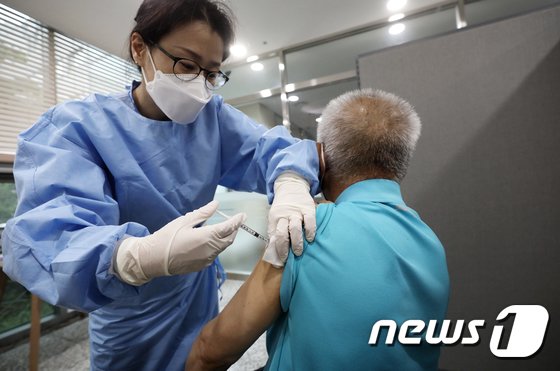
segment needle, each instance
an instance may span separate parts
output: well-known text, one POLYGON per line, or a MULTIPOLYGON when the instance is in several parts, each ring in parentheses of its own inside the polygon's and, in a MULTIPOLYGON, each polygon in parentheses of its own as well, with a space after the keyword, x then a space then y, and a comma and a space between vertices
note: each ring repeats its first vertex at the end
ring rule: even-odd
MULTIPOLYGON (((245 224, 241 224, 240 227, 241 228, 247 232, 255 237, 260 239, 266 242, 267 243, 269 242, 268 238, 265 237, 246 225, 245 224)), ((223 217, 227 219, 230 219, 231 217, 224 213, 219 210, 216 211, 216 212, 223 217)))

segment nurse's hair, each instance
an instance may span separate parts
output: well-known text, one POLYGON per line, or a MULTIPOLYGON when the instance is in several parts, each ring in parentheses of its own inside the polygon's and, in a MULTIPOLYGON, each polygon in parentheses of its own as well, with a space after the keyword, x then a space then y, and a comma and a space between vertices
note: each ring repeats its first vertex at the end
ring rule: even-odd
MULTIPOLYGON (((147 43, 157 43, 165 36, 178 27, 197 21, 202 21, 207 23, 220 37, 224 44, 224 53, 222 57, 222 61, 226 59, 229 55, 229 46, 233 42, 235 34, 234 27, 234 17, 230 8, 222 2, 211 0, 144 0, 138 9, 137 14, 135 18, 136 24, 130 34, 138 32, 147 43)), ((131 60, 133 59, 129 36, 129 52, 131 60)))
POLYGON ((421 131, 421 123, 417 114, 409 103, 396 95, 379 90, 363 89, 348 92, 330 101, 322 114, 322 120, 318 126, 317 135, 318 142, 322 142, 327 170, 334 179, 341 182, 346 179, 385 178, 401 181, 406 174, 408 165, 421 131))

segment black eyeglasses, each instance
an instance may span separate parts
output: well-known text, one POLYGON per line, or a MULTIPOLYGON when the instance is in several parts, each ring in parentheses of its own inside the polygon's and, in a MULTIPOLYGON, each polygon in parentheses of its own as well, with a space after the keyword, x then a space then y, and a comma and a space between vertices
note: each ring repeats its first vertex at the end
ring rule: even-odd
POLYGON ((175 57, 157 44, 153 45, 174 61, 173 68, 173 72, 178 79, 186 82, 191 81, 198 77, 202 71, 204 72, 205 82, 208 89, 212 90, 216 90, 222 87, 230 79, 227 75, 220 71, 211 71, 202 67, 195 61, 190 59, 175 57))

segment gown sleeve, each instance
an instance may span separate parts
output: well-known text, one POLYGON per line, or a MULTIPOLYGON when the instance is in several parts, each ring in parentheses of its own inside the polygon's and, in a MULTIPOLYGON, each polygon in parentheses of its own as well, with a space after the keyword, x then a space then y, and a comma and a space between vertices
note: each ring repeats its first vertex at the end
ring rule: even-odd
POLYGON ((116 242, 126 235, 143 236, 149 233, 145 227, 137 223, 127 223, 119 225, 119 207, 112 195, 111 181, 98 154, 87 147, 87 139, 77 135, 67 135, 50 121, 49 111, 40 118, 38 123, 20 135, 14 168, 18 198, 18 206, 14 217, 8 221, 2 239, 4 258, 4 269, 7 275, 49 303, 88 312, 96 309, 118 298, 137 295, 136 288, 122 282, 109 271, 116 242))
POLYGON ((308 140, 302 140, 292 137, 286 128, 280 125, 268 130, 255 122, 243 113, 227 104, 222 103, 218 116, 220 124, 221 146, 221 162, 222 174, 220 184, 229 188, 242 191, 254 191, 267 194, 269 202, 272 202, 274 195, 273 188, 274 182, 279 175, 286 171, 293 171, 299 174, 310 183, 312 195, 319 192, 319 182, 318 178, 319 166, 315 142, 308 140))

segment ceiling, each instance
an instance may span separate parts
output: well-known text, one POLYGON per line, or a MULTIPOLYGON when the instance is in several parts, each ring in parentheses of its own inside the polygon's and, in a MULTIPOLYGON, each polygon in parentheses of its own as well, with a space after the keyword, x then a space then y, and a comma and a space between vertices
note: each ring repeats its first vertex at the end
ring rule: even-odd
MULTIPOLYGON (((226 0, 225 2, 231 7, 237 19, 237 41, 245 45, 247 49, 247 56, 264 53, 298 44, 385 19, 394 13, 386 9, 387 0, 281 0, 226 0)), ((142 1, 138 0, 0 0, 4 4, 34 18, 68 36, 82 40, 99 48, 119 56, 127 57, 127 41, 137 9, 142 1)), ((405 13, 442 3, 442 0, 408 0, 401 12, 405 13)), ((230 58, 229 62, 236 62, 235 58, 230 58)))
MULTIPOLYGON (((237 19, 237 41, 247 47, 247 54, 243 57, 231 57, 225 62, 236 68, 248 68, 248 65, 235 67, 236 62, 244 62, 247 56, 260 55, 327 37, 367 25, 385 22, 390 15, 400 12, 408 14, 446 4, 450 0, 407 0, 404 8, 399 11, 387 10, 387 0, 224 0, 232 9, 237 19)), ((110 53, 126 58, 128 54, 127 41, 129 33, 133 26, 133 19, 142 0, 0 0, 4 4, 32 17, 66 35, 86 42, 110 53)), ((323 87, 297 92, 300 100, 290 104, 290 120, 292 127, 301 130, 300 136, 314 138, 316 130, 316 119, 328 101, 343 92, 358 87, 355 79, 323 87), (312 113, 308 107, 314 108, 312 113)), ((367 39, 368 46, 357 48, 362 52, 384 47, 436 34, 443 30, 455 28, 455 10, 450 8, 445 16, 434 15, 428 23, 420 19, 407 22, 407 35, 399 35, 400 39, 393 39, 384 31, 367 39)), ((538 5, 558 2, 558 0, 498 0, 486 1, 470 2, 467 16, 470 21, 479 20, 473 24, 487 21, 497 15, 504 16, 524 11, 538 5)), ((318 72, 342 58, 332 58, 332 54, 324 55, 314 47, 312 53, 316 60, 303 60, 298 64, 304 68, 293 68, 288 71, 289 78, 296 71, 307 73, 308 68, 318 72)), ((256 104, 266 107, 274 116, 275 124, 279 123, 282 118, 280 95, 264 99, 257 99, 256 104)), ((238 94, 245 86, 255 82, 264 83, 264 71, 258 79, 244 78, 238 69, 228 86, 238 94)), ((334 53, 338 56, 349 56, 353 67, 356 55, 344 48, 352 48, 351 42, 343 42, 334 53)), ((338 72, 349 70, 347 66, 334 69, 338 72)), ((279 85, 278 70, 273 81, 279 85)), ((291 53, 304 58, 306 53, 291 53)), ((227 100, 227 88, 221 92, 227 100)), ((277 61, 272 61, 273 66, 278 66, 277 61)))
MULTIPOLYGON (((242 57, 231 56, 225 63, 244 62, 247 56, 264 54, 326 37, 362 26, 385 21, 394 13, 409 13, 426 8, 431 8, 450 1, 438 0, 406 0, 406 5, 400 11, 390 11, 387 7, 387 0, 282 0, 223 0, 232 9, 237 21, 236 42, 243 44, 247 50, 247 54, 242 57)), ((81 40, 112 54, 127 58, 128 54, 127 40, 134 23, 133 19, 142 0, 0 0, 0 2, 29 16, 48 26, 70 37, 81 40)), ((357 87, 355 82, 301 93, 301 102, 290 104, 292 128, 300 131, 297 135, 302 137, 315 138, 317 113, 311 114, 302 109, 310 105, 322 107, 333 97, 345 90, 357 87)), ((257 102, 276 117, 274 125, 281 122, 282 112, 280 97, 273 97, 257 102)), ((231 82, 231 88, 240 89, 231 82)))

